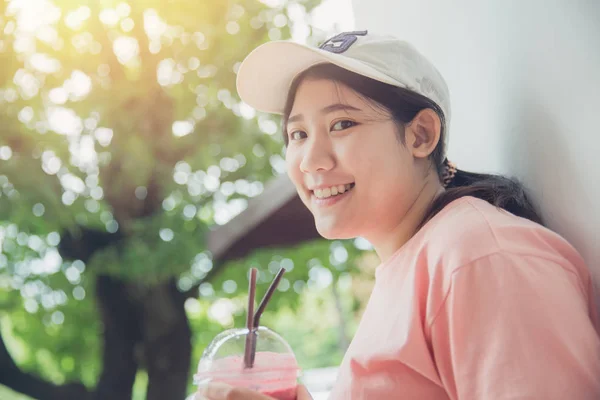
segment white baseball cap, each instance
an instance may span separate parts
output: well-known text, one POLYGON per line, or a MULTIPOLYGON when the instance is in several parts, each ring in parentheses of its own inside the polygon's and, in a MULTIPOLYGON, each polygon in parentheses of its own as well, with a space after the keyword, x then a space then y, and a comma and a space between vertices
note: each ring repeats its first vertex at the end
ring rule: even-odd
POLYGON ((451 112, 449 91, 445 80, 431 62, 420 53, 409 43, 390 36, 370 34, 366 30, 341 33, 327 40, 317 48, 289 41, 272 41, 259 46, 248 55, 242 63, 238 71, 236 84, 239 96, 246 103, 257 110, 277 114, 283 114, 290 87, 297 76, 311 67, 319 64, 330 63, 355 73, 395 86, 407 89, 422 95, 435 102, 443 111, 446 122, 446 133, 445 137, 447 142, 451 112))

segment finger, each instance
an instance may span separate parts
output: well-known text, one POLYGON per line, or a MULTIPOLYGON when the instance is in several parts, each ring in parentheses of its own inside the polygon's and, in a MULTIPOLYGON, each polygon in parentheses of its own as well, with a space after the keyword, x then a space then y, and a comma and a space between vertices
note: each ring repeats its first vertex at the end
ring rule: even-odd
POLYGON ((228 400, 229 393, 232 391, 233 387, 229 385, 218 382, 198 386, 198 391, 196 395, 198 399, 223 400, 228 400))
POLYGON ((231 390, 226 400, 276 400, 271 397, 264 395, 258 392, 249 389, 237 387, 231 390))
POLYGON ((297 400, 312 400, 312 396, 304 385, 298 385, 297 394, 297 400))
POLYGON ((210 383, 199 388, 198 394, 208 400, 273 400, 272 398, 246 388, 235 387, 222 383, 214 382, 216 383, 210 383))

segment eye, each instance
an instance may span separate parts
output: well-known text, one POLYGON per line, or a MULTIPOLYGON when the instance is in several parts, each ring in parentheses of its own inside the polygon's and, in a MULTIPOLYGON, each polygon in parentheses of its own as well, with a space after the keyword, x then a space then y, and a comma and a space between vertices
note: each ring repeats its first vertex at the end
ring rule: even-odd
POLYGON ((331 129, 335 131, 345 130, 357 125, 358 124, 353 121, 349 120, 342 120, 338 121, 334 124, 333 125, 331 129))
POLYGON ((299 131, 294 131, 289 134, 290 141, 291 140, 299 140, 305 138, 306 138, 306 133, 303 131, 301 131, 297 130, 299 131))

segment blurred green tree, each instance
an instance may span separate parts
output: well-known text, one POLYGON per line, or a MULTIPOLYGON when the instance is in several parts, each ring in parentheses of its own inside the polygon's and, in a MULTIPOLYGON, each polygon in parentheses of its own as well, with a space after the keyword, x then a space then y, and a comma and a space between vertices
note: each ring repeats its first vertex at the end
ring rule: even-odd
MULTIPOLYGON (((302 265, 290 271, 274 307, 280 310, 296 309, 304 283, 317 285, 347 273, 359 248, 342 242, 319 242, 284 251, 261 250, 223 270, 215 267, 202 239, 212 225, 225 223, 244 209, 249 199, 261 193, 264 183, 284 171, 277 121, 240 103, 235 90, 235 72, 246 53, 268 39, 288 38, 294 28, 313 42, 323 39, 311 31, 308 15, 320 0, 135 1, 9 0, 0 4, 0 222, 0 383, 37 399, 131 399, 136 376, 144 370, 147 399, 183 399, 188 389, 191 365, 197 361, 202 347, 219 331, 243 320, 243 301, 249 266, 260 267, 263 287, 278 265, 302 265)), ((306 358, 319 351, 306 349, 306 358)))
POLYGON ((37 399, 131 399, 134 388, 142 390, 148 399, 183 399, 189 389, 190 367, 197 361, 204 346, 222 329, 243 324, 247 271, 253 265, 260 269, 259 291, 263 291, 276 269, 283 265, 289 269, 265 321, 281 331, 297 350, 301 364, 309 367, 329 365, 340 360, 354 321, 341 321, 340 307, 351 311, 359 306, 348 294, 348 276, 362 247, 361 243, 315 241, 294 249, 260 250, 223 268, 213 263, 204 243, 205 234, 215 225, 224 224, 245 208, 248 200, 260 194, 266 181, 283 172, 282 144, 276 119, 256 112, 239 101, 235 91, 235 72, 245 55, 263 41, 289 37, 293 30, 313 42, 324 39, 311 30, 309 14, 320 0, 127 1, 11 0, 0 2, 0 274, 0 384, 37 399), (305 285, 321 291, 319 295, 302 300, 305 285), (326 326, 312 316, 321 311, 333 322, 326 326), (303 340, 313 330, 322 334, 318 342, 303 340), (309 324, 299 327, 296 315, 309 324))

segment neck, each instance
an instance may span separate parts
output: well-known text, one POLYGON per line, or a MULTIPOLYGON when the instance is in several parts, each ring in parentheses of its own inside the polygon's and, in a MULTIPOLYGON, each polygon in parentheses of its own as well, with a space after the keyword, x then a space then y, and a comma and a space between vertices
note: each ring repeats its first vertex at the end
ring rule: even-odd
POLYGON ((383 232, 378 232, 377 237, 367 238, 373 245, 381 261, 386 262, 419 230, 421 224, 434 200, 445 190, 436 177, 433 181, 427 181, 417 197, 405 214, 399 224, 395 225, 394 227, 383 232))

